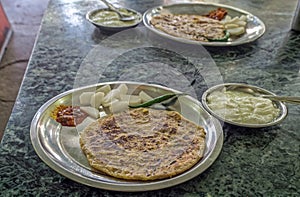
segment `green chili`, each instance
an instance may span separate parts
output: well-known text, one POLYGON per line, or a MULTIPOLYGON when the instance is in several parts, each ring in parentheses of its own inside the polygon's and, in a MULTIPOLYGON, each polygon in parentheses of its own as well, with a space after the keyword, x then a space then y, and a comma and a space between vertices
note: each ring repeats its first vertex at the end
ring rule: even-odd
POLYGON ((209 41, 214 42, 215 41, 220 42, 224 42, 228 41, 229 37, 230 37, 230 33, 229 32, 225 30, 225 36, 221 38, 207 38, 209 41))
POLYGON ((167 100, 176 96, 177 97, 181 95, 186 95, 182 93, 178 94, 174 93, 170 93, 168 94, 162 95, 155 98, 151 100, 141 104, 132 106, 133 105, 129 105, 130 108, 148 107, 154 104, 159 103, 163 101, 167 100))

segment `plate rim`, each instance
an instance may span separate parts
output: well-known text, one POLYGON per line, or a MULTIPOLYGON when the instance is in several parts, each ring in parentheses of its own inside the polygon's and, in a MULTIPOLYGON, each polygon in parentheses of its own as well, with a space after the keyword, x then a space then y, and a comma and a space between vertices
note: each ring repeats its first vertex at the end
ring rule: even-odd
POLYGON ((219 132, 216 140, 215 145, 209 156, 204 159, 201 170, 194 168, 197 164, 187 171, 179 175, 175 176, 171 178, 148 182, 142 182, 131 184, 125 183, 114 183, 107 181, 99 180, 95 180, 91 177, 88 177, 82 174, 80 175, 72 173, 72 170, 64 168, 62 164, 50 158, 47 154, 47 150, 43 149, 42 145, 43 146, 38 138, 38 123, 44 112, 49 106, 59 99, 67 95, 81 90, 108 84, 114 84, 125 83, 130 84, 143 85, 160 88, 164 90, 178 91, 174 89, 159 85, 155 84, 135 82, 129 81, 117 81, 113 82, 109 82, 99 83, 82 87, 77 88, 66 91, 59 94, 50 99, 41 106, 33 117, 30 128, 30 136, 31 142, 36 153, 42 161, 55 171, 64 176, 74 181, 91 187, 114 191, 131 192, 151 191, 154 190, 162 189, 177 185, 192 179, 202 173, 210 167, 218 157, 222 149, 223 143, 223 130, 220 122, 214 117, 209 114, 202 105, 200 101, 192 97, 190 97, 208 116, 214 124, 215 128, 219 132), (190 171, 195 173, 188 172, 190 171))
POLYGON ((218 3, 208 2, 187 2, 183 3, 175 3, 157 6, 151 8, 145 11, 142 18, 143 19, 143 23, 150 31, 155 33, 159 35, 176 41, 183 42, 189 44, 193 44, 206 46, 215 47, 236 46, 246 44, 253 42, 263 36, 266 31, 266 26, 262 20, 258 17, 249 12, 239 8, 232 6, 218 3), (149 20, 147 18, 150 13, 158 9, 163 9, 174 6, 178 6, 179 5, 196 5, 211 6, 227 8, 247 15, 256 19, 262 27, 262 32, 251 38, 243 41, 235 42, 234 41, 228 42, 204 42, 192 40, 187 39, 174 36, 168 34, 155 28, 151 25, 149 20))

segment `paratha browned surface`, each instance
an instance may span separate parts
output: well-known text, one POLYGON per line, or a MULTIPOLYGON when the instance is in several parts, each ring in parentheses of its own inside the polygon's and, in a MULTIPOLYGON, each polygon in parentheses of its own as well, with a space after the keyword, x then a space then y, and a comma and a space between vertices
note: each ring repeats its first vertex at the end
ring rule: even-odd
POLYGON ((92 167, 98 170, 114 177, 131 180, 151 180, 167 178, 177 175, 189 169, 193 166, 203 157, 205 146, 205 132, 203 128, 188 120, 181 116, 178 112, 172 111, 148 109, 149 108, 139 108, 130 111, 126 111, 101 118, 87 127, 81 134, 80 138, 80 142, 82 149, 86 155, 89 162, 92 167))
POLYGON ((162 15, 157 15, 152 18, 150 22, 154 27, 166 33, 174 36, 192 40, 208 42, 210 38, 215 40, 223 38, 225 35, 225 29, 223 25, 217 20, 209 18, 204 16, 197 15, 177 14, 179 15, 171 14, 160 14, 162 15))

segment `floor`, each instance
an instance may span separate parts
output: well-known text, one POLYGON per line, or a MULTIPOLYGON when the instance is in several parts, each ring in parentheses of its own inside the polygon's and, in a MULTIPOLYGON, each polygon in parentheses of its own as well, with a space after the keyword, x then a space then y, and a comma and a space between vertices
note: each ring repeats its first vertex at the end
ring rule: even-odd
POLYGON ((41 21, 49 0, 2 0, 0 1, 13 28, 13 34, 2 59, 0 63, 0 141, 2 138, 4 129, 8 120, 21 84, 31 53, 39 28, 41 21))

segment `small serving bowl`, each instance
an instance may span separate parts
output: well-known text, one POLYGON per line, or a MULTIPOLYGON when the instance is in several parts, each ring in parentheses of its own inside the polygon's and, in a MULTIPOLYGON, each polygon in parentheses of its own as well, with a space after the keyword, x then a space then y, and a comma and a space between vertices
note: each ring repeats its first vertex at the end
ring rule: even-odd
POLYGON ((119 25, 110 25, 102 24, 98 22, 95 20, 96 14, 100 12, 111 11, 109 8, 99 8, 101 9, 97 9, 89 11, 86 15, 86 19, 102 31, 109 32, 116 32, 131 28, 136 27, 142 20, 142 14, 134 10, 127 8, 120 8, 120 10, 123 9, 134 14, 136 17, 136 19, 132 21, 126 22, 121 22, 121 24, 119 25))
POLYGON ((209 107, 209 102, 208 104, 207 98, 210 94, 216 91, 226 90, 234 90, 238 91, 238 89, 248 88, 252 90, 253 92, 254 93, 268 95, 275 95, 275 94, 269 91, 259 87, 251 85, 238 83, 223 83, 225 84, 220 84, 212 87, 205 91, 202 96, 202 103, 205 109, 212 115, 220 120, 230 124, 239 126, 243 127, 256 128, 260 128, 272 126, 277 124, 284 120, 285 117, 287 116, 288 112, 286 105, 282 102, 278 101, 272 101, 275 106, 280 110, 279 114, 273 121, 266 123, 258 123, 254 124, 250 123, 243 123, 234 121, 224 117, 218 114, 209 107))

